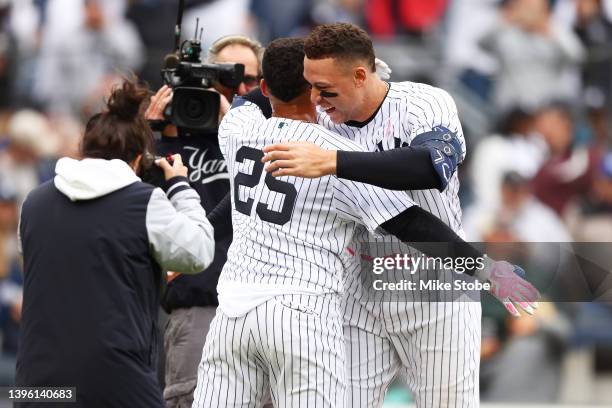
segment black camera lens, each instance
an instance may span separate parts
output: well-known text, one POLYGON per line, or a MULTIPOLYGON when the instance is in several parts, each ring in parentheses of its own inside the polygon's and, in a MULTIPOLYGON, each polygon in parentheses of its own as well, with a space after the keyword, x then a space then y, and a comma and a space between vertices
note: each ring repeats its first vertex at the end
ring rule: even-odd
POLYGON ((212 109, 210 109, 210 102, 205 99, 202 94, 193 92, 184 94, 179 100, 179 104, 178 105, 180 114, 185 121, 195 123, 203 121, 212 115, 212 109))
POLYGON ((189 98, 186 102, 185 114, 189 117, 195 119, 201 118, 205 110, 204 101, 198 98, 189 98))
POLYGON ((172 122, 178 127, 195 131, 199 130, 214 129, 218 126, 218 121, 220 98, 218 93, 198 88, 182 87, 174 88, 173 106, 172 110, 173 116, 172 122))

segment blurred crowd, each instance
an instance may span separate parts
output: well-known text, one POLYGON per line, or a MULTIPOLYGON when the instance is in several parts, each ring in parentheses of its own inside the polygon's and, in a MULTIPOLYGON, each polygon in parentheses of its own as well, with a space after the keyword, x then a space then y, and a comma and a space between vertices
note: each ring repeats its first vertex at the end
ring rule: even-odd
MULTIPOLYGON (((612 242, 612 0, 185 0, 184 38, 195 32, 196 18, 204 29, 203 49, 225 34, 247 34, 265 43, 280 36, 302 35, 316 24, 338 21, 354 22, 367 29, 374 39, 377 54, 393 68, 392 81, 413 80, 443 87, 456 98, 467 141, 468 155, 461 171, 465 231, 470 242, 612 242)), ((21 300, 21 277, 16 235, 19 207, 29 190, 52 177, 55 159, 64 156, 76 157, 84 121, 101 108, 104 96, 124 76, 134 72, 156 89, 161 85, 160 69, 164 56, 172 50, 177 0, 0 0, 0 325, 1 335, 0 382, 11 383, 11 363, 16 352, 21 300)), ((482 385, 482 399, 548 401, 559 400, 563 357, 574 348, 587 346, 596 353, 612 348, 612 329, 601 331, 601 323, 612 320, 612 308, 606 304, 557 304, 550 302, 532 319, 512 321, 492 306, 484 307, 482 385)), ((603 370, 612 370, 612 364, 604 359, 603 370)))

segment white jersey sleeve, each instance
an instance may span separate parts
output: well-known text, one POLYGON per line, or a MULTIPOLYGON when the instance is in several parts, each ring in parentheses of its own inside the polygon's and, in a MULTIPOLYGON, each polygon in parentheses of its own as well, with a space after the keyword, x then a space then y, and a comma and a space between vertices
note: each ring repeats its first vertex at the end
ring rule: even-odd
POLYGON ((466 144, 455 101, 449 93, 443 89, 421 84, 410 84, 417 85, 419 91, 419 98, 413 98, 410 102, 412 111, 410 115, 404 115, 405 120, 410 121, 412 126, 412 139, 420 134, 431 131, 435 126, 442 126, 457 134, 461 144, 463 152, 462 160, 465 160, 466 144))
MULTIPOLYGON (((377 227, 416 204, 405 192, 387 190, 367 184, 338 178, 334 176, 332 180, 333 184, 333 204, 339 216, 345 219, 356 222, 365 226, 372 232, 386 234, 377 227)), ((339 150, 350 151, 366 151, 361 145, 346 139, 341 139, 336 135, 321 128, 322 134, 319 135, 325 140, 323 147, 339 150)))
POLYGON ((400 191, 385 190, 381 188, 362 183, 346 180, 342 180, 334 177, 334 189, 333 204, 337 212, 342 218, 365 225, 371 233, 386 234, 383 230, 379 229, 380 225, 393 218, 414 205, 415 205, 408 195, 400 191))

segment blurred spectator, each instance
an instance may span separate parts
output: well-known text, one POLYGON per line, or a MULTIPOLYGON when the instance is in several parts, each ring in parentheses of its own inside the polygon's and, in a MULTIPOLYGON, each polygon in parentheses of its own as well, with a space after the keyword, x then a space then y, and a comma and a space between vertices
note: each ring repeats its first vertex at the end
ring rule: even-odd
POLYGON ((516 108, 507 113, 505 117, 500 121, 498 126, 499 132, 486 138, 479 143, 473 153, 469 170, 476 203, 480 207, 489 207, 494 208, 500 205, 501 182, 504 174, 511 171, 515 172, 527 179, 531 179, 548 157, 548 148, 544 139, 538 134, 534 132, 533 115, 520 109, 516 108))
POLYGON ((49 162, 54 162, 57 158, 66 156, 71 157, 76 159, 80 158, 79 148, 82 135, 84 131, 84 124, 77 119, 73 117, 65 115, 53 115, 48 118, 49 134, 44 136, 51 139, 50 145, 53 147, 50 156, 44 159, 49 162))
MULTIPOLYGON (((534 316, 523 316, 519 319, 509 318, 502 307, 493 303, 491 297, 486 294, 483 298, 483 318, 481 356, 481 397, 483 401, 508 402, 554 402, 558 400, 561 377, 560 371, 565 347, 571 335, 571 329, 567 317, 558 311, 553 303, 543 301, 534 316)), ((530 191, 529 181, 513 171, 503 176, 501 198, 498 208, 470 207, 464 214, 464 229, 469 240, 487 242, 487 253, 495 257, 501 256, 518 262, 531 272, 536 282, 549 284, 559 263, 559 245, 548 241, 565 242, 572 240, 560 218, 550 209, 534 198, 530 191), (518 244, 526 241, 530 244, 518 244)))
MULTIPOLYGON (((205 52, 209 48, 216 39, 226 35, 235 34, 239 34, 250 35, 252 28, 249 23, 248 4, 249 0, 188 0, 185 6, 193 6, 186 9, 183 21, 183 39, 190 39, 194 37, 197 20, 199 18, 199 27, 203 29, 202 47, 205 52)), ((172 13, 172 20, 175 21, 176 14, 172 13)), ((278 11, 274 11, 270 13, 275 13, 278 11)))
POLYGON ((265 43, 266 43, 276 38, 300 35, 306 33, 307 27, 311 27, 311 11, 314 5, 314 0, 250 0, 250 10, 257 23, 257 29, 258 37, 265 43))
POLYGON ((21 1, 12 1, 9 27, 12 33, 16 37, 19 47, 20 53, 29 52, 38 49, 38 44, 40 37, 38 30, 44 22, 44 17, 47 6, 47 1, 27 0, 21 1))
POLYGON ((145 81, 154 89, 159 88, 162 84, 160 71, 165 56, 174 50, 174 28, 176 20, 178 2, 174 0, 137 0, 131 1, 127 13, 127 18, 134 23, 137 29, 145 47, 145 60, 144 65, 139 72, 138 77, 145 81))
POLYGON ((587 193, 591 187, 595 171, 601 154, 596 146, 585 146, 571 147, 574 140, 574 120, 568 107, 562 104, 554 104, 540 110, 537 114, 534 124, 534 130, 543 136, 549 147, 550 157, 536 175, 533 181, 533 190, 536 197, 554 210, 562 217, 568 205, 578 199, 579 195, 587 193))
POLYGON ((526 109, 532 109, 552 100, 575 95, 574 84, 568 78, 569 72, 577 70, 577 64, 582 60, 584 51, 577 37, 569 30, 551 20, 548 0, 508 0, 503 2, 498 24, 480 40, 480 45, 498 61, 498 68, 494 87, 495 101, 498 108, 503 111, 515 105, 526 109))
MULTIPOLYGON (((529 271, 532 282, 551 297, 551 282, 556 279, 560 265, 566 260, 565 243, 573 242, 568 230, 557 214, 534 197, 530 189, 529 180, 514 172, 510 172, 504 175, 501 187, 501 199, 497 206, 472 205, 464 213, 463 222, 464 230, 469 241, 486 243, 486 253, 497 259, 511 259, 513 263, 519 264, 529 271)), ((502 310, 496 313, 494 308, 493 316, 506 318, 502 310)))
POLYGON ((612 123, 612 112, 610 104, 608 104, 602 108, 587 109, 586 113, 588 120, 588 124, 592 133, 593 139, 592 143, 600 146, 603 148, 610 145, 611 140, 610 135, 610 126, 612 123))
POLYGON ((18 108, 27 107, 35 107, 33 96, 33 90, 34 82, 40 49, 40 42, 44 11, 46 10, 45 2, 36 0, 24 0, 22 1, 13 1, 11 11, 9 18, 9 27, 11 35, 15 38, 17 50, 14 63, 18 66, 14 79, 14 98, 13 105, 18 108))
POLYGON ((550 209, 533 197, 529 185, 529 180, 514 172, 504 174, 501 186, 501 200, 497 206, 475 205, 467 209, 464 215, 463 224, 466 235, 470 241, 484 241, 493 234, 497 234, 501 231, 505 231, 509 241, 530 242, 570 242, 571 238, 561 219, 550 209))
POLYGON ((18 219, 17 197, 10 187, 2 185, 0 189, 0 326, 2 330, 2 353, 15 356, 17 351, 18 324, 20 319, 22 298, 22 280, 16 234, 18 219))
POLYGON ((0 183, 0 319, 1 347, 2 353, 0 359, 0 385, 10 385, 14 384, 15 360, 17 350, 22 301, 22 274, 17 245, 16 231, 18 222, 17 197, 14 190, 8 185, 0 183))
POLYGON ((13 101, 13 87, 15 79, 16 59, 17 50, 16 45, 16 40, 9 27, 9 15, 11 7, 10 0, 0 0, 0 109, 5 108, 11 105, 13 101))
POLYGON ((125 19, 125 0, 57 0, 47 3, 47 23, 43 26, 40 61, 37 71, 34 93, 48 111, 72 114, 76 116, 88 117, 100 110, 103 97, 109 94, 111 87, 120 81, 120 76, 140 67, 143 61, 142 43, 134 26, 125 19))
POLYGON ((592 302, 590 303, 583 302, 575 304, 576 311, 575 322, 575 337, 572 339, 576 346, 602 346, 608 349, 612 348, 612 331, 609 330, 612 325, 612 304, 601 302, 592 302))
POLYGON ((461 78, 465 85, 483 100, 487 100, 490 92, 490 78, 495 72, 497 64, 494 58, 478 46, 479 39, 494 28, 497 17, 497 6, 500 0, 456 0, 451 2, 445 39, 445 65, 461 78))
POLYGON ((366 24, 369 31, 373 37, 384 38, 392 38, 400 34, 410 34, 417 35, 426 34, 434 30, 440 22, 448 6, 448 0, 431 0, 427 1, 415 0, 403 0, 399 1, 387 0, 365 0, 364 3, 366 24))
POLYGON ((52 175, 51 163, 47 160, 56 155, 59 144, 58 140, 52 131, 45 116, 32 110, 23 110, 14 114, 10 119, 8 125, 8 141, 0 151, 0 184, 14 189, 19 206, 23 201, 28 193, 40 183, 49 179, 52 175))
POLYGON ((586 49, 587 55, 582 74, 584 98, 585 105, 591 109, 610 108, 610 94, 612 90, 612 46, 612 24, 604 12, 602 0, 576 0, 576 9, 577 13, 575 25, 575 30, 586 49))
POLYGON ((312 18, 315 25, 338 22, 350 22, 361 26, 364 18, 363 11, 363 0, 314 0, 315 6, 312 12, 312 18))
POLYGON ((482 350, 487 353, 482 357, 481 370, 481 396, 483 401, 526 402, 558 402, 561 371, 561 358, 571 334, 571 327, 567 318, 557 310, 552 302, 540 302, 540 307, 534 316, 523 316, 519 319, 509 318, 493 320, 489 318, 484 320, 490 326, 503 326, 484 330, 482 350))
POLYGON ((568 224, 576 240, 580 242, 612 242, 612 153, 607 153, 603 158, 594 178, 593 187, 589 194, 585 196, 573 207, 568 211, 567 218, 568 224))

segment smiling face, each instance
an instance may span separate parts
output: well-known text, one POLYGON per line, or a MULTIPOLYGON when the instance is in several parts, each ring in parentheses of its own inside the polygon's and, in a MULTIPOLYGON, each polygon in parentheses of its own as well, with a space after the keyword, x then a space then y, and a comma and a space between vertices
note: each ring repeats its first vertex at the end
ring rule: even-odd
POLYGON ((304 77, 312 86, 311 101, 321 107, 329 116, 334 123, 343 123, 350 120, 356 120, 359 116, 365 93, 364 86, 367 75, 367 70, 361 66, 338 60, 334 58, 310 59, 306 57, 304 61, 304 77))
POLYGON ((335 23, 316 26, 305 40, 304 78, 312 85, 311 100, 326 111, 333 122, 339 124, 350 120, 364 121, 373 113, 370 105, 378 101, 382 83, 377 83, 374 77, 375 67, 375 56, 372 42, 367 33, 356 25, 345 23, 335 23))

